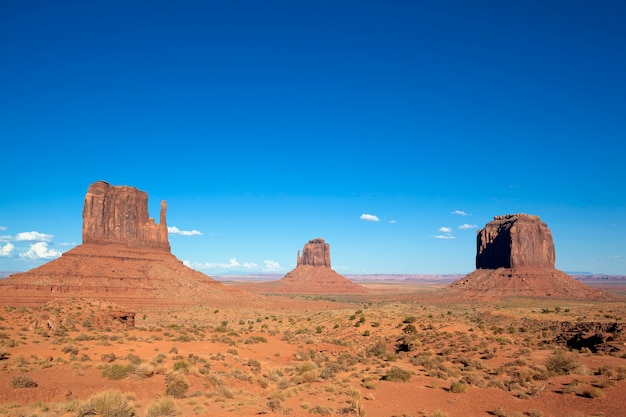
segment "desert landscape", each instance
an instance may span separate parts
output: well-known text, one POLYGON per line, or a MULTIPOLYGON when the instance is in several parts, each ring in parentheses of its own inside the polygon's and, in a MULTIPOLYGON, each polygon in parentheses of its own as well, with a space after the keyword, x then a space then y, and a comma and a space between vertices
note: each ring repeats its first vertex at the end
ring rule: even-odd
POLYGON ((465 277, 383 276, 345 278, 331 269, 330 244, 319 238, 310 240, 297 255, 297 267, 283 278, 265 282, 233 279, 222 283, 185 266, 172 254, 166 237, 166 205, 163 201, 159 225, 147 216, 147 194, 136 189, 98 182, 89 186, 83 211, 83 244, 36 269, 0 280, 0 416, 67 416, 284 415, 427 416, 570 417, 623 415, 626 404, 626 341, 622 319, 626 311, 626 287, 622 279, 591 279, 588 286, 554 268, 554 248, 549 228, 537 217, 520 214, 497 216, 477 234, 477 270, 465 277))

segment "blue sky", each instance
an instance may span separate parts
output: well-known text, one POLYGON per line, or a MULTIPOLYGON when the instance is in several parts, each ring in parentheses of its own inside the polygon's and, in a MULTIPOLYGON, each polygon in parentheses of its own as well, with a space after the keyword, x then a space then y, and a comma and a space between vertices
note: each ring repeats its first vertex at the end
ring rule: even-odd
POLYGON ((209 275, 290 271, 295 265, 296 253, 310 238, 324 237, 331 246, 332 266, 340 273, 465 273, 474 269, 476 232, 496 215, 523 212, 541 216, 553 232, 559 270, 626 274, 626 36, 625 2, 549 1, 169 1, 62 1, 3 2, 0 6, 0 270, 28 270, 81 243, 82 205, 89 183, 101 180, 147 191, 151 215, 158 219, 160 199, 168 201, 168 225, 186 233, 170 233, 173 254, 209 275))

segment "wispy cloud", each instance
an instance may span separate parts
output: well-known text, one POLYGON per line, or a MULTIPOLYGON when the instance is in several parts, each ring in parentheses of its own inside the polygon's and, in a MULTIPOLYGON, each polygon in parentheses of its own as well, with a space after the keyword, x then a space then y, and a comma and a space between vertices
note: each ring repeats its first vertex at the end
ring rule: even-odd
POLYGON ((470 216, 470 214, 464 211, 460 210, 455 210, 450 213, 454 215, 466 216, 470 216))
POLYGON ((26 258, 35 260, 42 259, 50 259, 57 258, 61 256, 61 252, 55 250, 48 247, 46 242, 38 242, 31 245, 28 251, 19 255, 22 258, 26 258))
POLYGON ((440 235, 434 235, 433 238, 440 239, 455 239, 456 237, 452 235, 452 227, 443 226, 438 229, 439 232, 444 233, 440 235))
POLYGON ((0 257, 7 257, 11 255, 14 249, 15 248, 13 244, 9 243, 6 243, 4 246, 0 247, 0 257))
POLYGON ((0 236, 0 242, 9 242, 13 240, 13 237, 9 235, 2 235, 4 236, 0 236))
POLYGON ((15 241, 25 241, 46 242, 51 242, 54 236, 49 234, 46 234, 34 231, 29 232, 24 232, 18 233, 15 237, 15 241))
POLYGON ((71 246, 75 246, 78 244, 75 242, 61 242, 63 243, 59 243, 58 246, 68 247, 71 246))
POLYGON ((379 219, 376 215, 369 214, 365 214, 365 213, 360 216, 360 219, 367 221, 373 222, 377 222, 381 221, 379 219))
POLYGON ((6 231, 7 229, 7 227, 5 226, 0 226, 0 231, 6 231))
POLYGON ((466 230, 473 229, 477 228, 477 225, 469 224, 464 224, 459 226, 458 225, 458 229, 462 230, 466 230))
POLYGON ((397 224, 397 221, 392 219, 392 220, 389 221, 390 224, 397 224))
POLYGON ((185 231, 187 230, 181 230, 174 226, 170 226, 172 227, 168 227, 168 233, 170 234, 184 236, 199 236, 203 235, 203 233, 197 230, 185 231))
POLYGON ((195 262, 183 261, 183 264, 194 269, 208 271, 215 273, 224 272, 234 272, 238 271, 251 273, 258 272, 275 272, 281 270, 282 268, 278 261, 264 260, 262 265, 252 262, 240 262, 235 258, 231 258, 227 263, 211 262, 195 262))
POLYGON ((266 271, 277 271, 281 269, 279 262, 268 260, 264 260, 264 266, 263 270, 266 271))

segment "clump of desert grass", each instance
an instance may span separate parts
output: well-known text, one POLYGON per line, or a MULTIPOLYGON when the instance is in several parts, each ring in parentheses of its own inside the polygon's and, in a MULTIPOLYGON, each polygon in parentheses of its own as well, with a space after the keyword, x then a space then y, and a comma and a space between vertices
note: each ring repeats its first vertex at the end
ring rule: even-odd
POLYGON ((108 390, 94 395, 81 404, 77 412, 78 417, 93 416, 95 415, 103 417, 130 417, 134 415, 134 407, 121 393, 115 390, 108 390))

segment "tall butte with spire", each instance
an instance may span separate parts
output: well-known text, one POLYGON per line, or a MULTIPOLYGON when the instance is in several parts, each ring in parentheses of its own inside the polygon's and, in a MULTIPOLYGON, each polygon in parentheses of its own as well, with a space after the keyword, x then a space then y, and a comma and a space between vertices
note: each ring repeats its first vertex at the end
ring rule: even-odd
POLYGON ((551 232, 547 225, 538 216, 523 214, 509 214, 496 217, 477 233, 476 270, 465 277, 452 283, 449 288, 463 291, 466 296, 551 296, 559 298, 596 298, 606 295, 601 291, 584 285, 563 272, 555 268, 555 249, 551 232))
POLYGON ((226 302, 239 300, 247 295, 224 286, 206 275, 187 267, 171 253, 166 220, 167 203, 161 202, 160 221, 158 225, 148 214, 148 193, 129 186, 113 186, 103 181, 98 181, 89 186, 84 202, 83 213, 82 244, 66 252, 59 258, 26 272, 12 275, 0 282, 0 304, 13 305, 37 305, 51 300, 78 297, 103 299, 130 307, 145 306, 176 306, 219 301, 226 302))
POLYGON ((284 294, 355 294, 369 292, 366 288, 356 284, 334 271, 331 267, 330 250, 330 245, 321 238, 315 238, 305 244, 301 254, 298 250, 296 268, 288 273, 280 280, 264 283, 242 285, 241 287, 254 292, 284 294))

